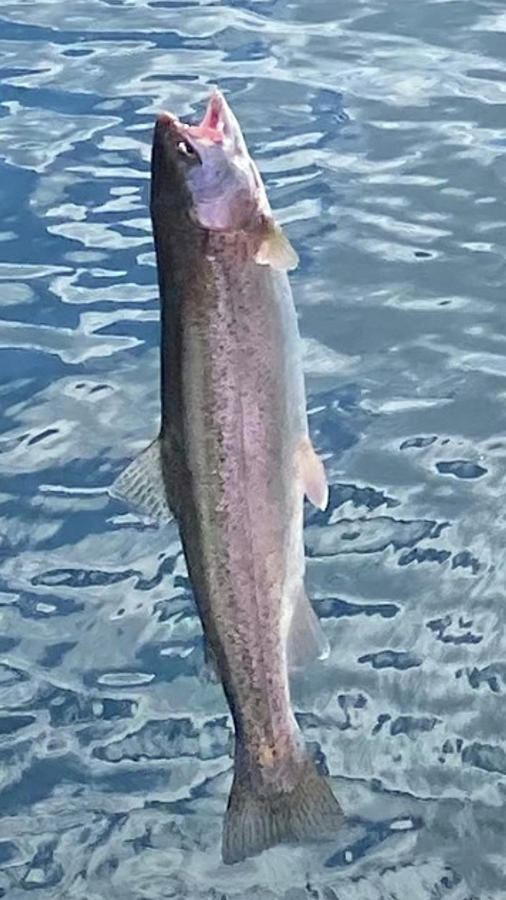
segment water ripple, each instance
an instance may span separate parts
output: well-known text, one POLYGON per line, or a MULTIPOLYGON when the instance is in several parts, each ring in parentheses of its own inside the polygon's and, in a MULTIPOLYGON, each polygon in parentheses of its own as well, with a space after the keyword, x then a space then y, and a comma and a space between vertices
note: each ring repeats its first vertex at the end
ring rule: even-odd
POLYGON ((506 666, 503 619, 506 457, 505 250, 505 12, 499 0, 418 3, 338 0, 76 0, 72 3, 5 0, 0 15, 0 191, 2 202, 0 289, 4 311, 0 330, 0 898, 23 900, 30 891, 47 900, 153 900, 161 896, 205 900, 380 900, 410 895, 415 900, 502 900, 506 890, 504 848, 506 731, 502 711, 506 666), (156 434, 158 423, 158 300, 148 212, 149 155, 153 118, 161 107, 196 117, 213 83, 230 95, 267 185, 273 206, 301 257, 293 281, 302 334, 312 436, 330 475, 330 505, 325 512, 307 509, 308 590, 331 643, 330 659, 293 677, 295 712, 318 765, 329 771, 347 816, 346 827, 329 845, 275 849, 227 870, 219 860, 220 827, 231 775, 230 725, 220 688, 202 677, 201 633, 175 528, 158 529, 108 496, 107 488, 123 465, 156 434))

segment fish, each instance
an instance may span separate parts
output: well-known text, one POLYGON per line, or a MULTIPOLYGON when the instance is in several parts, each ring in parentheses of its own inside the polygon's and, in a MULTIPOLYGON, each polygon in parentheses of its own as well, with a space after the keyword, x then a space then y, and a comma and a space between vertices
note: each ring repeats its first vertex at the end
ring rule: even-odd
POLYGON ((327 779, 308 755, 291 706, 289 680, 290 669, 328 654, 328 643, 304 588, 303 497, 323 511, 328 504, 328 487, 323 462, 314 450, 309 434, 298 322, 287 273, 297 265, 298 256, 273 215, 259 171, 249 153, 239 123, 222 93, 214 90, 199 125, 186 124, 168 111, 157 116, 152 146, 150 206, 159 284, 161 328, 161 426, 157 438, 118 476, 112 492, 161 522, 175 516, 204 636, 206 659, 221 681, 236 732, 233 779, 223 824, 222 857, 225 864, 237 863, 274 845, 332 837, 343 822, 343 813, 327 779))

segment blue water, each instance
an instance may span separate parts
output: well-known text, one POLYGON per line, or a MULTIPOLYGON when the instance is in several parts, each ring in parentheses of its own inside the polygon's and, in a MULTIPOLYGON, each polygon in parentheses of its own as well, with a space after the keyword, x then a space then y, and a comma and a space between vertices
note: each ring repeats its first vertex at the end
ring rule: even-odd
POLYGON ((503 0, 251 0, 223 2, 182 0, 4 0, 0 12, 0 242, 0 390, 2 402, 0 446, 0 897, 17 900, 30 894, 43 900, 180 900, 498 900, 506 895, 506 517, 506 205, 506 8, 503 0), (329 512, 307 514, 308 587, 332 644, 331 659, 296 676, 293 701, 307 741, 328 769, 349 821, 332 844, 274 850, 228 869, 219 859, 221 822, 231 775, 229 718, 219 686, 201 680, 201 638, 174 525, 160 530, 109 498, 105 489, 127 461, 156 434, 158 421, 158 305, 147 197, 151 129, 156 112, 164 106, 188 117, 200 116, 210 85, 219 84, 237 112, 277 213, 302 260, 292 280, 303 335, 311 427, 332 484, 329 512))

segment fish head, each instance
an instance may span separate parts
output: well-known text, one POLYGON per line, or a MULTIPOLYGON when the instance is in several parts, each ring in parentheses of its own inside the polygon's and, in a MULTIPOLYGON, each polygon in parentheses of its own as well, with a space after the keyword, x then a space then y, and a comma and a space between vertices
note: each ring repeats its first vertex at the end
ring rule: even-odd
POLYGON ((263 185, 256 166, 249 154, 238 121, 220 91, 214 91, 210 96, 203 119, 198 125, 189 125, 181 122, 170 113, 163 113, 158 117, 157 130, 161 132, 168 163, 179 181, 183 181, 185 185, 190 217, 202 228, 214 231, 251 231, 271 213, 263 185))

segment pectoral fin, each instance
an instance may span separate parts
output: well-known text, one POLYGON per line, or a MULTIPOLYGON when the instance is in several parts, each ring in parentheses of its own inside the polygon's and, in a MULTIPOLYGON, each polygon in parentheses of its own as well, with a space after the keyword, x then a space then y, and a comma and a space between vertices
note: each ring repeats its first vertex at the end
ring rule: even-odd
POLYGON ((152 518, 161 524, 172 520, 172 515, 167 500, 162 468, 161 447, 161 439, 157 438, 130 463, 114 482, 109 491, 110 495, 125 501, 135 507, 139 512, 152 518))
POLYGON ((288 663, 291 668, 300 667, 314 659, 325 659, 329 654, 329 644, 318 619, 302 585, 294 601, 294 605, 288 637, 288 663))
POLYGON ((309 437, 305 437, 301 442, 298 451, 298 463, 306 496, 313 505, 322 510, 326 509, 328 502, 328 488, 325 471, 322 461, 314 449, 309 437))
POLYGON ((284 234, 280 226, 276 224, 273 220, 269 220, 266 224, 262 241, 255 256, 255 260, 258 264, 265 265, 270 265, 272 268, 280 270, 290 270, 296 268, 298 264, 298 255, 284 234))

